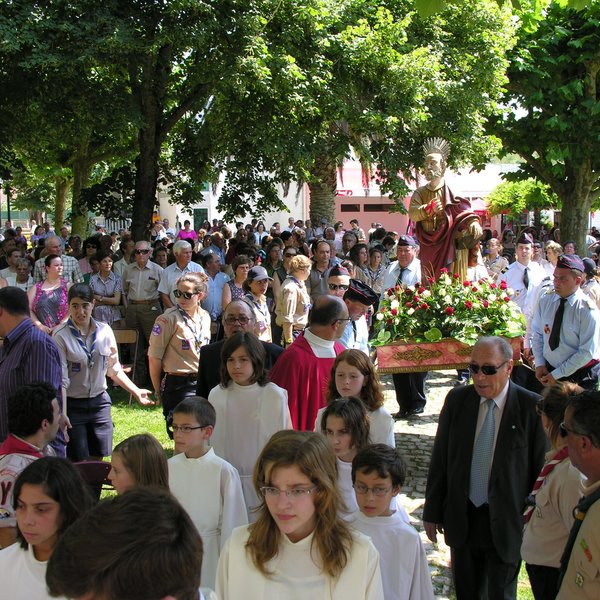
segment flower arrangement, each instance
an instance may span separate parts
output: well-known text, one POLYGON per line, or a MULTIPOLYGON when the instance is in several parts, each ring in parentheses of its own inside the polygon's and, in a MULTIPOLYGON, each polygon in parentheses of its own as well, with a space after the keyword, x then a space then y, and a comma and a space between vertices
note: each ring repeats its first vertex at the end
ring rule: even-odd
POLYGON ((387 290, 375 316, 375 337, 371 340, 372 346, 382 346, 396 341, 435 342, 445 338, 453 338, 468 345, 473 345, 479 337, 491 335, 512 338, 524 335, 526 328, 525 317, 510 297, 514 294, 503 282, 497 284, 487 279, 481 279, 475 282, 461 281, 458 274, 451 275, 443 268, 438 279, 428 279, 428 288, 419 284, 413 287, 399 286, 387 290))

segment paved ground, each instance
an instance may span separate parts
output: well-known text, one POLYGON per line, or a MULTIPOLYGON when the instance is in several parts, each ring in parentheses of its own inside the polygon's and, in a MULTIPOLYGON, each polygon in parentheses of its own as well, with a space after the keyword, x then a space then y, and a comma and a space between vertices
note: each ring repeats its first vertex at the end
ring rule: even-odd
MULTIPOLYGON (((408 469, 407 482, 403 490, 401 499, 412 520, 413 524, 420 533, 425 547, 432 575, 436 597, 440 600, 454 598, 449 567, 450 557, 449 550, 443 541, 443 536, 438 536, 438 543, 435 547, 427 538, 422 527, 422 514, 427 474, 434 439, 437 428, 437 419, 445 397, 456 381, 456 370, 445 372, 431 372, 426 383, 427 406, 423 415, 406 420, 397 421, 395 425, 396 444, 406 460, 408 469)), ((383 376, 382 381, 385 389, 386 407, 391 414, 398 411, 391 376, 383 376)))

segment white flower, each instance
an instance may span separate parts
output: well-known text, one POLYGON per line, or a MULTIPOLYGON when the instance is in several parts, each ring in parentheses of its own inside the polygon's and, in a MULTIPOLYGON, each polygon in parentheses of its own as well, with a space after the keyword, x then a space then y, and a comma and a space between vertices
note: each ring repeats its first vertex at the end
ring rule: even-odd
POLYGON ((376 318, 378 321, 382 321, 384 319, 384 315, 380 312, 376 314, 376 318))
POLYGON ((497 298, 496 294, 490 294, 488 297, 488 301, 493 302, 497 300, 497 298))
POLYGON ((446 295, 444 298, 444 302, 449 305, 451 304, 452 300, 451 296, 450 295, 446 295))
POLYGON ((413 308, 411 308, 407 310, 407 313, 408 315, 412 315, 415 311, 415 309, 413 308))
POLYGON ((507 296, 512 297, 515 293, 514 289, 511 288, 507 288, 505 291, 506 295, 509 295, 507 296))
POLYGON ((390 309, 395 309, 399 308, 400 304, 398 300, 399 299, 395 299, 390 302, 390 309))
POLYGON ((431 296, 431 291, 427 289, 421 293, 421 297, 423 298, 427 298, 431 296))

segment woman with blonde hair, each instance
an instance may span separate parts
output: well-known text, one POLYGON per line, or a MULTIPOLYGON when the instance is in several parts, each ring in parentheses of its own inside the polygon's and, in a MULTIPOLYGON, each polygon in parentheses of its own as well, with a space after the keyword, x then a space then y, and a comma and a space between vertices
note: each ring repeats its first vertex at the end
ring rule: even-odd
POLYGON ((558 243, 554 241, 548 241, 545 246, 546 256, 547 262, 550 264, 546 265, 546 264, 543 265, 549 275, 552 276, 556 267, 557 262, 558 258, 563 252, 563 247, 558 243))
POLYGON ((300 600, 318 598, 380 600, 383 596, 378 553, 367 537, 351 529, 338 517, 342 501, 337 484, 336 459, 323 435, 308 432, 282 431, 273 435, 258 458, 254 471, 253 480, 256 491, 263 497, 256 523, 235 529, 220 555, 217 575, 216 594, 223 600, 261 600, 265 598, 293 598, 300 600))
POLYGON ((163 448, 151 434, 138 434, 130 437, 117 444, 113 450, 111 458, 111 469, 108 477, 116 491, 121 494, 136 486, 153 486, 169 491, 168 478, 168 464, 163 448))
POLYGON ((276 322, 283 330, 283 345, 286 346, 292 343, 308 324, 308 314, 311 307, 311 301, 305 283, 310 274, 312 264, 309 258, 303 255, 298 255, 290 259, 288 276, 284 281, 280 289, 276 304, 276 322))

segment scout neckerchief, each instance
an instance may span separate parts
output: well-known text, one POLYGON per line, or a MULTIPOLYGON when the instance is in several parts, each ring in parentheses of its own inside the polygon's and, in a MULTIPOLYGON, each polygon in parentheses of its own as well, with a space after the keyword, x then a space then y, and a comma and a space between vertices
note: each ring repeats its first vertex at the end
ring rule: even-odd
MULTIPOLYGON (((305 284, 302 280, 302 282, 297 279, 293 276, 288 274, 288 278, 294 282, 299 288, 301 290, 306 289, 305 284)), ((303 308, 305 313, 308 313, 312 307, 312 303, 308 302, 310 303, 303 303, 303 308)))
POLYGON ((586 514, 589 509, 596 501, 600 499, 600 488, 589 495, 582 498, 574 509, 573 513, 575 518, 560 562, 560 572, 558 585, 559 589, 566 571, 575 542, 577 536, 586 514))
POLYGON ((265 302, 264 307, 257 301, 251 292, 245 296, 256 308, 259 312, 263 319, 264 326, 262 330, 266 329, 267 325, 270 320, 270 316, 268 306, 265 302))
POLYGON ((198 331, 197 325, 183 309, 177 303, 177 308, 184 322, 188 328, 192 333, 194 337, 196 347, 196 351, 199 353, 203 341, 202 332, 202 326, 198 331))
POLYGON ((67 323, 72 334, 86 354, 88 366, 91 370, 95 362, 94 356, 93 356, 96 349, 96 338, 97 328, 93 319, 90 320, 90 327, 93 327, 91 348, 88 347, 86 342, 81 335, 79 330, 75 326, 70 317, 67 322, 67 323))
POLYGON ((529 497, 530 503, 524 512, 524 523, 527 524, 532 517, 535 506, 535 497, 547 478, 552 472, 556 466, 566 459, 568 458, 568 446, 564 446, 563 448, 556 452, 552 458, 544 465, 534 484, 533 489, 529 497))

